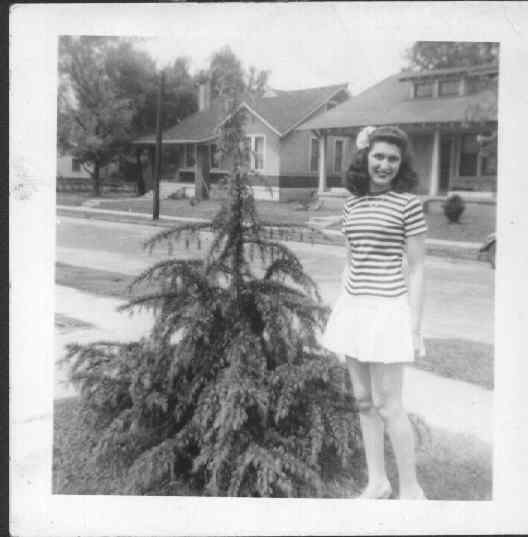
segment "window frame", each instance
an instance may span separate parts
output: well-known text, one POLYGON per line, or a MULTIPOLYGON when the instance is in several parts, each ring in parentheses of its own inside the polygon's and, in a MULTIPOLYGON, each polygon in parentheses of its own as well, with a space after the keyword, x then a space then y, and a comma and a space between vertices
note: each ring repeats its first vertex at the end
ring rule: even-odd
POLYGON ((250 155, 249 165, 251 172, 263 172, 266 168, 266 135, 263 133, 254 133, 250 134, 245 134, 243 137, 249 139, 250 143, 249 147, 250 155), (262 149, 262 167, 256 168, 256 138, 262 138, 263 142, 262 149))
POLYGON ((73 173, 78 173, 82 171, 81 167, 81 163, 80 159, 73 157, 72 156, 71 163, 71 169, 73 173))
POLYGON ((439 80, 438 85, 438 96, 441 97, 451 97, 460 95, 460 86, 461 82, 459 78, 455 79, 452 78, 450 79, 439 80), (456 90, 453 92, 448 93, 444 93, 442 92, 442 88, 444 84, 454 84, 452 83, 456 84, 456 90))
POLYGON ((343 173, 345 168, 344 164, 345 160, 345 150, 347 138, 343 137, 335 137, 333 147, 334 152, 333 153, 333 163, 332 168, 334 173, 339 174, 343 173), (341 169, 339 170, 336 169, 336 165, 337 145, 338 141, 342 143, 341 164, 341 169))
POLYGON ((458 162, 458 168, 457 172, 459 177, 479 177, 479 158, 478 151, 469 153, 471 152, 464 151, 464 142, 465 138, 471 136, 475 139, 475 143, 477 143, 476 138, 477 134, 469 132, 467 133, 463 133, 460 138, 460 148, 458 162), (463 155, 475 155, 475 173, 471 175, 462 173, 461 164, 462 166, 463 155))
MULTIPOLYGON (((467 133, 462 133, 460 137, 459 146, 459 150, 457 166, 457 173, 459 177, 477 178, 482 177, 496 177, 497 173, 492 174, 488 173, 483 173, 485 160, 490 157, 483 156, 479 150, 475 153, 466 153, 469 154, 476 154, 476 169, 474 175, 463 175, 460 168, 462 160, 463 152, 463 145, 465 136, 472 136, 475 138, 475 142, 478 144, 476 140, 478 133, 476 132, 469 132, 467 133)), ((495 166, 498 167, 498 158, 494 157, 496 158, 496 162, 495 166)))
POLYGON ((433 98, 434 96, 434 85, 435 85, 434 81, 428 81, 426 82, 423 81, 419 82, 415 82, 414 85, 414 98, 421 99, 433 98), (426 95, 419 95, 418 92, 418 87, 420 86, 429 86, 431 90, 430 94, 426 95))
POLYGON ((310 173, 318 173, 319 169, 320 161, 319 138, 315 136, 310 136, 309 138, 309 142, 308 169, 310 173), (315 141, 317 145, 317 152, 318 152, 317 156, 316 169, 312 169, 313 146, 313 141, 315 141))

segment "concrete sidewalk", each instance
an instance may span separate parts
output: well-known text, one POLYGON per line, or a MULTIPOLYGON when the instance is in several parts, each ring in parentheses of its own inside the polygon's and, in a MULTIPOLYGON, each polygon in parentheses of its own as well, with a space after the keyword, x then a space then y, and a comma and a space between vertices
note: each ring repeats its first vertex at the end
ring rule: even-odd
MULTIPOLYGON (((130 223, 136 223, 161 227, 166 227, 181 223, 206 223, 211 221, 203 218, 183 217, 177 217, 165 215, 160 215, 159 221, 152 221, 152 214, 127 211, 123 211, 81 206, 56 205, 58 215, 79 217, 130 223)), ((426 241, 427 255, 445 256, 462 259, 477 260, 481 243, 473 242, 451 241, 428 238, 426 241)), ((325 236, 314 236, 314 242, 320 244, 327 244, 344 245, 344 238, 339 230, 325 230, 325 236)))
MULTIPOLYGON (((487 443, 492 442, 492 404, 493 392, 465 382, 445 378, 408 366, 405 371, 404 388, 404 402, 408 411, 422 416, 429 425, 456 433, 469 434, 487 443)), ((131 316, 127 313, 119 313, 115 310, 124 302, 115 298, 97 297, 68 287, 56 286, 56 313, 88 323, 91 327, 75 327, 58 332, 56 338, 56 359, 62 357, 67 343, 75 341, 84 343, 101 339, 125 341, 135 340, 147 334, 152 324, 153 318, 151 314, 143 311, 135 313, 131 316)), ((57 367, 55 381, 55 399, 75 395, 75 390, 66 383, 66 371, 57 367)))

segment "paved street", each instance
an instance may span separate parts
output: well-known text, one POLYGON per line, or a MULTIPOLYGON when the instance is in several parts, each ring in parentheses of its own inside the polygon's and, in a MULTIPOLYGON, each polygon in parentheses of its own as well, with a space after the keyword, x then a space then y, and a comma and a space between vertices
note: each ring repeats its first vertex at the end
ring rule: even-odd
MULTIPOLYGON (((487 263, 428 257, 426 263, 426 299, 424 315, 424 332, 426 337, 461 338, 493 344, 493 284, 494 272, 487 263)), ((59 217, 57 225, 57 261, 74 265, 129 274, 136 274, 157 260, 167 256, 167 248, 161 248, 150 255, 142 249, 142 243, 158 230, 148 225, 128 224, 64 217, 59 217)), ((332 304, 338 295, 345 251, 341 246, 313 245, 306 243, 288 243, 289 247, 299 256, 307 272, 316 280, 327 303, 332 304)), ((173 255, 186 257, 203 254, 208 237, 204 237, 201 251, 196 250, 192 244, 188 251, 183 244, 173 246, 173 255)))

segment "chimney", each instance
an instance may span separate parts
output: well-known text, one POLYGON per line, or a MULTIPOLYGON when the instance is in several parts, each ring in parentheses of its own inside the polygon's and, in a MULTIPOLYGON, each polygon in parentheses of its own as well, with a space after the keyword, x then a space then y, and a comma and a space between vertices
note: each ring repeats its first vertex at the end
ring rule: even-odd
POLYGON ((201 82, 198 89, 198 103, 199 111, 205 110, 205 109, 209 108, 210 104, 210 97, 211 99, 210 92, 211 94, 210 80, 206 80, 201 82))

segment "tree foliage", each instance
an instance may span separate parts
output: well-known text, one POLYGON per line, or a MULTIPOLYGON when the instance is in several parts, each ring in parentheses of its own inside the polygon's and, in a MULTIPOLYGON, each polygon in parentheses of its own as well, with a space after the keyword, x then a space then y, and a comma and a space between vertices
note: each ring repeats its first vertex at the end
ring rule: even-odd
MULTIPOLYGON (((112 37, 82 36, 78 37, 64 36, 59 39, 59 53, 58 148, 63 153, 68 152, 81 161, 93 175, 95 194, 99 194, 99 172, 102 167, 130 152, 129 140, 155 130, 159 78, 154 61, 147 52, 140 50, 133 39, 112 37)), ((188 60, 180 57, 165 69, 166 79, 164 98, 164 111, 162 129, 173 125, 198 109, 193 80, 189 72, 188 60)))
POLYGON ((498 61, 499 49, 499 43, 493 42, 458 42, 450 41, 446 42, 438 41, 419 41, 414 43, 406 53, 410 68, 420 70, 427 70, 443 68, 460 67, 469 67, 498 61))
POLYGON ((100 195, 100 169, 110 163, 125 146, 130 136, 130 125, 134 112, 134 103, 128 96, 122 95, 106 69, 106 59, 109 50, 117 45, 119 39, 113 38, 86 36, 76 37, 62 36, 59 41, 59 72, 60 78, 58 108, 58 143, 60 152, 68 152, 78 159, 90 172, 94 180, 94 195, 100 195))
POLYGON ((136 282, 152 282, 152 293, 131 300, 124 309, 152 308, 156 316, 150 336, 132 343, 98 342, 88 345, 71 345, 66 360, 71 366, 71 380, 79 387, 87 421, 99 430, 99 441, 93 452, 97 469, 111 469, 129 494, 176 494, 183 483, 197 494, 244 496, 323 496, 328 477, 339 477, 359 445, 357 420, 344 369, 336 359, 319 346, 316 334, 323 327, 329 310, 321 304, 316 286, 291 250, 278 239, 286 237, 289 227, 273 233, 257 215, 248 175, 248 155, 242 140, 245 117, 234 98, 229 106, 233 116, 223 125, 219 149, 233 158, 233 170, 225 186, 228 196, 211 224, 182 225, 159 233, 147 242, 149 249, 178 240, 201 242, 205 228, 212 232, 212 241, 204 256, 195 260, 167 259, 152 266, 137 278, 136 282))
POLYGON ((211 87, 211 97, 215 98, 223 96, 233 98, 238 95, 257 95, 261 93, 267 85, 269 76, 269 71, 265 70, 260 70, 253 66, 245 69, 242 63, 229 46, 225 46, 217 51, 212 55, 208 69, 200 71, 196 76, 196 82, 199 83, 205 80, 209 80, 211 87))

